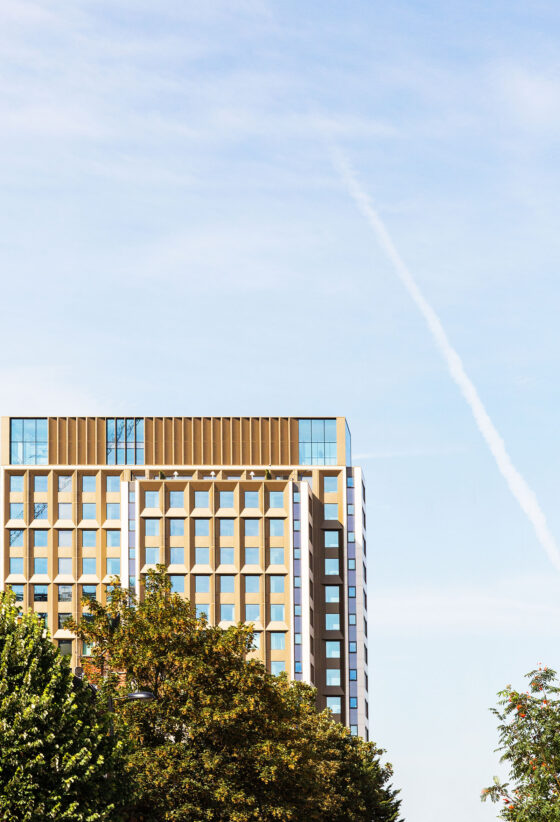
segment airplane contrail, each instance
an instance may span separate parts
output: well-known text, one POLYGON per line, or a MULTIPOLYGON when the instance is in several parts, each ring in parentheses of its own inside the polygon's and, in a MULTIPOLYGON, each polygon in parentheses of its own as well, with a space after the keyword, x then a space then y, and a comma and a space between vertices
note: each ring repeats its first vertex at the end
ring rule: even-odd
POLYGON ((384 224, 358 179, 354 170, 347 159, 338 148, 331 147, 331 154, 334 165, 351 196, 373 230, 382 249, 394 268, 397 275, 422 315, 452 378, 459 388, 471 411, 477 426, 496 462, 498 468, 514 497, 534 528, 537 538, 555 567, 560 571, 560 552, 535 494, 523 477, 513 464, 502 438, 487 412, 475 386, 467 374, 459 355, 450 342, 438 316, 422 293, 396 248, 384 224))

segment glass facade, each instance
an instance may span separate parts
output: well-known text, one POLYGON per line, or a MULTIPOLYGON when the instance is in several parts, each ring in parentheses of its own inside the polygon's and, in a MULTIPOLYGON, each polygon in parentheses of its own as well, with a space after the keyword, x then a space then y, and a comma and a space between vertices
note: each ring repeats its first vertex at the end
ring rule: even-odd
POLYGON ((10 423, 10 462, 14 465, 48 465, 48 427, 46 418, 11 418, 10 423))
POLYGON ((106 461, 108 465, 144 464, 144 418, 106 418, 106 461))
POLYGON ((316 465, 337 465, 337 436, 336 432, 337 424, 336 419, 299 419, 299 464, 316 465))

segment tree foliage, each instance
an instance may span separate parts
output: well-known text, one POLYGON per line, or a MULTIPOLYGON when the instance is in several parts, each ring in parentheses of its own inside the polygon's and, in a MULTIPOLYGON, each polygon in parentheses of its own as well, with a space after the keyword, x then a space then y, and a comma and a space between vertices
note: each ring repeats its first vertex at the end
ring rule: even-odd
POLYGON ((499 693, 499 709, 492 709, 499 721, 499 731, 500 745, 497 750, 502 752, 501 761, 509 763, 510 781, 503 783, 495 776, 493 786, 482 790, 482 800, 490 799, 501 804, 500 818, 513 822, 560 822, 560 683, 554 670, 540 667, 526 675, 530 682, 529 690, 522 693, 508 686, 499 693))
POLYGON ((16 605, 13 593, 9 591, 0 594, 0 818, 5 822, 43 822, 49 820, 80 822, 100 822, 116 818, 116 796, 123 794, 119 785, 122 760, 122 744, 108 735, 108 720, 91 687, 74 678, 67 661, 49 639, 42 622, 32 613, 22 614, 16 605))
POLYGON ((254 637, 250 628, 242 624, 225 629, 208 625, 204 617, 197 618, 189 602, 172 593, 163 568, 148 575, 145 599, 139 603, 126 592, 115 588, 106 606, 91 602, 92 620, 74 627, 78 635, 92 645, 92 664, 98 672, 121 672, 127 681, 115 679, 116 729, 128 738, 133 749, 127 764, 136 799, 130 810, 131 818, 153 822, 163 820, 178 822, 248 822, 252 820, 288 822, 305 819, 314 822, 393 822, 398 819, 400 803, 390 785, 391 767, 380 764, 381 749, 350 735, 345 727, 331 720, 329 712, 317 714, 313 688, 268 674, 261 663, 248 657, 254 637), (149 688, 157 699, 147 704, 129 704, 118 698, 133 687, 149 688))

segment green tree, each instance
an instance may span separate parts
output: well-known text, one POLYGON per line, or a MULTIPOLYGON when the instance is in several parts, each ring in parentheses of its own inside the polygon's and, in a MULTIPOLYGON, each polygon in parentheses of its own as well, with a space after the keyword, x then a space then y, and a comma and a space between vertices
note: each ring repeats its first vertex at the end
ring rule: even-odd
POLYGON ((121 672, 120 683, 115 677, 116 728, 128 737, 133 748, 127 765, 136 794, 130 817, 151 822, 166 820, 181 822, 248 822, 252 820, 286 822, 305 819, 314 822, 393 822, 398 819, 400 802, 390 786, 391 768, 380 764, 381 750, 357 737, 351 737, 345 727, 333 722, 328 712, 317 714, 313 688, 268 674, 261 663, 248 657, 253 643, 252 629, 241 624, 224 630, 208 625, 204 617, 197 618, 190 603, 172 592, 162 566, 148 575, 144 600, 139 603, 126 592, 115 588, 106 606, 91 602, 92 619, 74 627, 78 635, 92 645, 92 664, 99 673, 121 672), (126 690, 137 687, 149 688, 157 698, 149 704, 129 704, 119 700, 126 690))
POLYGON ((493 786, 482 790, 482 799, 501 803, 500 818, 512 822, 560 822, 560 683, 554 670, 540 667, 526 675, 530 682, 529 690, 522 693, 508 686, 499 693, 499 709, 492 709, 499 721, 499 734, 500 744, 497 750, 502 752, 501 761, 506 762, 509 768, 509 782, 502 782, 495 776, 493 786))
POLYGON ((108 735, 108 719, 92 688, 74 678, 67 661, 49 639, 42 622, 32 613, 22 614, 16 605, 13 592, 0 593, 0 818, 5 822, 42 822, 49 820, 80 822, 98 822, 119 818, 115 797, 123 792, 116 784, 123 759, 123 745, 108 735))

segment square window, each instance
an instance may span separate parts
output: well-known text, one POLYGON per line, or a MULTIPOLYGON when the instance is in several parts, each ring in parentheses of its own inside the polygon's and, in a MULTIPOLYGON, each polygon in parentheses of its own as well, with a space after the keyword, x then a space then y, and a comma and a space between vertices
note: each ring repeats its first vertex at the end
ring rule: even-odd
POLYGON ((270 632, 270 646, 271 650, 285 650, 285 632, 270 632))
POLYGON ((357 679, 357 669, 350 669, 349 672, 349 680, 352 681, 356 681, 357 679))
POLYGON ((83 585, 82 588, 82 597, 91 600, 96 600, 96 585, 83 585))
POLYGON ((351 724, 350 727, 350 732, 351 736, 357 736, 358 734, 358 726, 355 724, 351 724))
POLYGON ((272 575, 269 577, 270 583, 270 593, 284 593, 284 583, 285 577, 282 575, 272 575))
POLYGON ((47 547, 48 543, 48 530, 38 529, 33 531, 32 530, 33 535, 34 545, 36 547, 47 547))
POLYGON ((269 508, 283 508, 284 504, 283 496, 284 498, 283 491, 271 491, 269 494, 269 508))
POLYGON ((58 503, 58 519, 63 520, 72 520, 72 503, 58 503))
POLYGON ((45 475, 36 475, 34 478, 34 493, 46 493, 48 489, 48 477, 45 475))
POLYGON ((340 642, 338 641, 327 640, 325 643, 326 653, 326 659, 336 658, 340 658, 340 642))
POLYGON ((245 564, 250 565, 260 565, 259 556, 259 548, 255 547, 245 547, 245 564))
POLYGON ((331 710, 333 714, 337 715, 341 715, 341 697, 337 696, 328 696, 326 699, 326 707, 331 710))
POLYGON ((324 476, 324 493, 333 493, 337 492, 338 488, 338 476, 324 476))
POLYGON ((120 520, 120 503, 106 503, 106 520, 120 520))
POLYGON ((234 565, 234 547, 221 547, 220 550, 220 563, 226 565, 234 565))
POLYGON ((72 653, 72 640, 59 640, 57 641, 59 651, 62 656, 66 656, 71 657, 72 653))
POLYGON ((82 572, 84 575, 87 574, 96 575, 96 558, 85 558, 85 556, 82 560, 82 572))
POLYGON ((16 602, 23 602, 24 596, 24 586, 20 584, 16 585, 13 584, 9 586, 15 595, 16 602))
POLYGON ((34 602, 48 602, 48 585, 34 585, 34 602))
POLYGON ((354 514, 354 505, 352 504, 348 504, 347 507, 347 513, 349 516, 353 516, 354 514))
POLYGON ((354 586, 349 586, 348 589, 348 597, 351 598, 355 598, 356 596, 356 587, 354 586))
POLYGON ((169 491, 169 508, 184 508, 184 491, 169 491))
POLYGON ((97 539, 97 530, 82 530, 82 547, 96 547, 97 539))
POLYGON ((301 674, 302 672, 302 662, 300 661, 296 661, 295 664, 295 673, 297 674, 301 674))
POLYGON ((349 653, 356 653, 357 649, 357 645, 356 641, 350 641, 349 644, 349 653))
POLYGON ((70 530, 58 530, 57 535, 58 533, 58 547, 72 547, 72 536, 73 532, 70 530))
POLYGON ((70 492, 72 488, 72 475, 58 475, 58 492, 70 492))
POLYGON ((328 548, 339 547, 339 532, 335 530, 327 530, 323 532, 324 534, 324 546, 328 548))
POLYGON ((58 575, 72 575, 72 558, 58 558, 58 575))
POLYGON ((106 571, 107 575, 111 576, 120 575, 120 558, 116 557, 107 557, 106 562, 106 571))
POLYGON ((34 560, 34 574, 48 574, 48 559, 45 557, 36 557, 34 560))
POLYGON ((96 490, 96 477, 93 475, 83 475, 82 478, 82 493, 94 493, 96 490))
POLYGON ((72 617, 71 613, 59 613, 58 616, 58 629, 64 629, 65 625, 72 617))
POLYGON ((234 604, 228 604, 222 603, 220 606, 220 621, 230 622, 234 621, 234 604))
POLYGON ((210 589, 210 575, 195 575, 195 593, 209 593, 210 589))
POLYGON ((325 629, 329 631, 340 631, 340 615, 337 613, 325 613, 325 629))
POLYGON ((270 565, 284 565, 284 548, 270 548, 270 565))
POLYGON ((72 591, 73 589, 71 585, 58 585, 58 602, 72 602, 72 591))
POLYGON ((195 564, 209 565, 209 547, 195 547, 195 564))
POLYGON ((246 537, 259 537, 259 519, 244 519, 244 529, 246 537))
POLYGON ((245 604, 245 622, 256 622, 260 620, 260 606, 257 604, 245 604))
POLYGON ((194 491, 194 508, 209 508, 209 491, 194 491))
POLYGON ((160 551, 158 547, 145 547, 145 562, 150 565, 154 565, 159 563, 160 551))
POLYGON ((326 685, 329 687, 337 687, 341 685, 341 677, 339 669, 326 669, 326 685))
POLYGON ((170 564, 175 564, 184 565, 184 547, 170 547, 170 564))
POLYGON ((271 674, 277 676, 284 672, 285 672, 285 662, 281 660, 272 660, 270 663, 270 670, 271 674))
POLYGON ((104 533, 106 533, 106 543, 107 547, 120 547, 121 542, 121 538, 120 530, 114 529, 108 530, 104 533))
POLYGON ((351 570, 355 570, 356 568, 356 562, 354 558, 349 558, 348 561, 348 569, 351 570))
POLYGON ((159 537, 160 533, 160 519, 150 518, 144 520, 145 530, 145 535, 159 537))
POLYGON ((207 620, 209 619, 210 607, 210 603, 197 603, 196 606, 196 614, 197 618, 204 616, 207 620))
POLYGON ((260 575, 245 575, 245 593, 259 593, 260 585, 260 575))
POLYGON ((220 589, 221 593, 234 593, 235 589, 235 575, 220 575, 220 589))
POLYGON ((10 519, 23 520, 23 503, 10 503, 10 519))
POLYGON ((106 481, 106 491, 109 493, 120 493, 120 475, 108 475, 106 481))
POLYGON ((338 520, 338 503, 324 503, 324 520, 338 520))
POLYGON ((96 507, 95 503, 82 503, 82 519, 87 520, 96 520, 96 507))
POLYGON ((23 530, 18 530, 13 529, 9 531, 9 542, 10 546, 15 547, 23 547, 24 543, 24 534, 23 530))
POLYGON ((23 557, 11 557, 9 563, 9 574, 23 574, 23 557))
POLYGON ((33 515, 34 519, 39 520, 43 519, 45 521, 48 517, 48 504, 45 502, 41 503, 34 503, 33 510, 33 515))
POLYGON ((348 543, 354 543, 355 541, 355 532, 349 531, 348 534, 348 543))
POLYGON ((234 519, 218 519, 219 525, 219 535, 222 537, 234 537, 234 519))
POLYGON ((356 614, 351 613, 348 615, 348 619, 349 625, 356 625, 356 614))
POLYGON ((159 500, 160 496, 159 491, 145 491, 145 496, 144 494, 146 508, 158 508, 159 510, 160 504, 159 500))
POLYGON ((338 558, 325 558, 324 562, 325 564, 325 575, 339 575, 339 562, 338 558))
POLYGON ((194 530, 195 536, 209 536, 209 519, 194 519, 194 530))
POLYGON ((170 536, 184 536, 184 527, 185 523, 184 519, 169 519, 169 532, 170 536))
POLYGON ((285 608, 283 604, 270 604, 270 620, 274 622, 284 622, 285 608))
POLYGON ((325 603, 338 603, 340 600, 340 587, 327 585, 325 588, 325 603))
POLYGON ((256 491, 245 491, 244 496, 244 502, 245 508, 259 508, 259 493, 256 491))
POLYGON ((219 508, 234 508, 234 496, 233 491, 219 491, 219 508))
POLYGON ((171 589, 171 593, 184 593, 185 589, 185 579, 184 575, 170 575, 171 589))
POLYGON ((284 520, 271 518, 269 521, 270 527, 270 537, 282 537, 284 534, 284 520))
POLYGON ((23 492, 23 475, 11 475, 10 477, 9 486, 10 492, 17 492, 15 493, 23 492))

